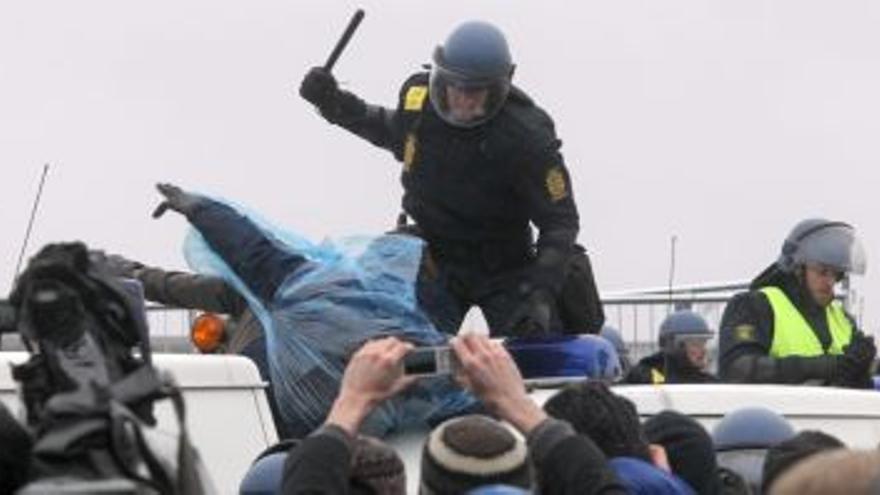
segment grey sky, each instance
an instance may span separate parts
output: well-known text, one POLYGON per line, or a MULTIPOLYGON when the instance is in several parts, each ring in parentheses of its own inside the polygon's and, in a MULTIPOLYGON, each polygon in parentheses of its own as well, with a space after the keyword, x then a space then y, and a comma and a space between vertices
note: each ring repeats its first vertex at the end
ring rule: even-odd
MULTIPOLYGON (((185 229, 181 218, 149 219, 157 197, 151 185, 160 180, 233 198, 313 237, 381 231, 394 221, 399 201, 398 166, 390 155, 325 122, 292 91, 309 66, 322 63, 355 7, 364 6, 368 15, 335 71, 346 86, 370 101, 392 105, 399 86, 458 21, 478 17, 495 22, 507 32, 518 66, 515 80, 555 117, 582 217, 581 241, 591 249, 602 290, 663 285, 667 277, 670 235, 678 235, 678 283, 749 278, 773 259, 786 232, 802 217, 820 215, 850 221, 860 230, 869 256, 868 276, 860 282, 867 303, 878 301, 880 228, 876 221, 880 123, 880 4, 869 1, 542 1, 368 1, 359 3, 319 1, 25 1, 0 3, 0 162, 3 168, 0 221, 5 233, 0 248, 0 290, 7 291, 41 167, 45 161, 53 164, 29 251, 49 241, 76 239, 153 263, 182 268, 180 245, 185 229)), ((876 317, 866 312, 868 331, 876 327, 876 317)))

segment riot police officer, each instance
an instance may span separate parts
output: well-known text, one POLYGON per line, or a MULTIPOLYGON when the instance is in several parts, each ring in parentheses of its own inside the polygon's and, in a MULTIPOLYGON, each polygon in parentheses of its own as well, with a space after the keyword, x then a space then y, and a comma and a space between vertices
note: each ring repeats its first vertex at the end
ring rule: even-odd
POLYGON ((718 381, 715 377, 707 372, 708 358, 707 343, 714 335, 705 319, 697 313, 687 309, 682 309, 669 314, 661 324, 658 336, 659 351, 642 359, 630 371, 625 379, 626 383, 649 383, 653 384, 670 383, 706 383, 718 381))
POLYGON ((864 388, 871 387, 870 374, 876 351, 873 339, 860 332, 854 320, 835 298, 835 285, 850 274, 863 274, 866 267, 864 251, 853 227, 845 222, 816 218, 802 221, 796 225, 785 240, 778 260, 752 281, 751 291, 735 296, 725 309, 721 324, 720 361, 720 375, 726 381, 764 383, 811 383, 864 388))
POLYGON ((515 67, 504 34, 493 25, 473 20, 457 27, 442 45, 435 49, 430 71, 414 74, 403 84, 395 110, 369 104, 350 92, 340 90, 332 74, 320 67, 312 68, 300 85, 300 95, 317 107, 324 118, 389 151, 402 163, 403 211, 416 222, 411 228, 426 240, 438 269, 437 276, 453 297, 456 307, 445 316, 431 315, 442 330, 455 331, 468 307, 475 304, 481 307, 494 334, 542 333, 563 326, 574 332, 597 332, 604 319, 587 257, 575 241, 580 225, 570 180, 551 118, 526 93, 511 83, 515 67), (538 229, 537 243, 533 240, 530 222, 538 229), (565 297, 563 292, 582 293, 584 297, 565 297), (569 299, 578 301, 566 306, 557 303, 569 299))

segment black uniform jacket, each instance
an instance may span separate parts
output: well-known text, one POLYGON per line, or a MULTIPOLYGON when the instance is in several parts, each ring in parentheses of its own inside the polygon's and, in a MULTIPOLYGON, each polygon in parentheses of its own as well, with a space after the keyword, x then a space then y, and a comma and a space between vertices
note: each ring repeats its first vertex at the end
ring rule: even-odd
POLYGON ((556 136, 553 120, 523 92, 514 86, 500 112, 485 124, 468 129, 451 126, 439 117, 430 101, 427 72, 410 76, 401 88, 397 108, 393 110, 369 105, 350 93, 345 93, 346 102, 331 121, 392 152, 403 165, 401 181, 404 188, 403 209, 413 218, 432 247, 442 250, 445 244, 472 245, 483 255, 520 257, 532 244, 530 221, 538 230, 538 266, 545 268, 536 272, 536 283, 558 291, 563 279, 561 267, 577 236, 579 225, 569 174, 560 151, 561 142, 556 136))

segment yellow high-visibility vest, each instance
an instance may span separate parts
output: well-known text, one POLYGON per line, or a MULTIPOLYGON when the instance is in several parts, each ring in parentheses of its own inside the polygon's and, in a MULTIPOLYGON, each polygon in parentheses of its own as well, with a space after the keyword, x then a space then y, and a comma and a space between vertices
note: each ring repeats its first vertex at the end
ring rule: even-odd
MULTIPOLYGON (((774 333, 769 356, 776 358, 791 356, 812 357, 825 355, 826 352, 807 321, 782 290, 772 286, 759 289, 768 297, 774 316, 774 333)), ((835 300, 824 309, 832 341, 827 354, 839 355, 843 353, 843 348, 850 343, 853 332, 852 326, 844 311, 841 303, 835 300)))
POLYGON ((655 368, 651 368, 650 372, 651 376, 651 384, 662 384, 666 382, 665 375, 659 370, 655 368))

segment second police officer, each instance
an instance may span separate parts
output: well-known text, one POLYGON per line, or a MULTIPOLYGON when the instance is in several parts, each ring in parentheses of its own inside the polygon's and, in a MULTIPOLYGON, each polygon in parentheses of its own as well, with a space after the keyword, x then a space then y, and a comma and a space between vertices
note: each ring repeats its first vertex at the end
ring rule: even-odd
POLYGON ((736 295, 726 307, 721 323, 719 372, 726 381, 756 383, 810 383, 860 388, 871 388, 871 373, 876 352, 874 340, 860 331, 855 321, 836 298, 835 286, 852 274, 864 274, 866 267, 865 253, 853 227, 845 222, 814 218, 800 221, 785 239, 778 259, 751 283, 750 291, 736 295))
POLYGON ((680 309, 670 314, 662 321, 658 334, 659 351, 640 360, 629 372, 624 382, 634 384, 691 383, 711 383, 719 380, 708 372, 708 355, 707 342, 712 339, 714 333, 704 318, 697 313, 688 309, 680 309))

